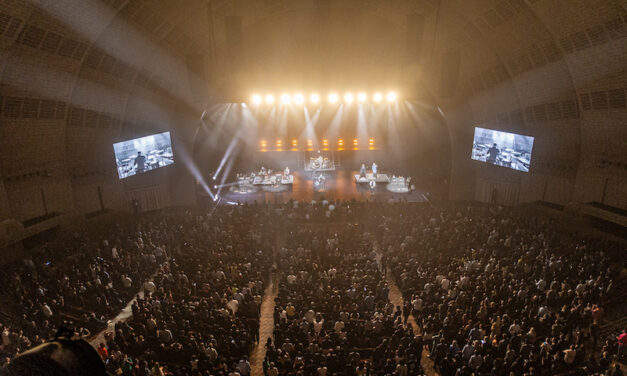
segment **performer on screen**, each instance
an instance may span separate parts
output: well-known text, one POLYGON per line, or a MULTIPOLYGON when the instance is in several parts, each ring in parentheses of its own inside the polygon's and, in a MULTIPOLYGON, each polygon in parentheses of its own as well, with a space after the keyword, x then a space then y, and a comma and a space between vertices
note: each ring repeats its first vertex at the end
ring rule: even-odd
POLYGON ((142 155, 141 151, 137 151, 137 156, 134 161, 134 165, 136 166, 136 173, 141 173, 145 171, 145 160, 146 162, 145 156, 142 155))
POLYGON ((374 178, 376 179, 377 178, 378 170, 378 166, 374 161, 372 165, 372 170, 374 178))
POLYGON ((496 164, 497 160, 498 155, 499 157, 500 152, 498 148, 496 143, 494 143, 492 147, 488 149, 488 155, 487 162, 491 163, 496 164))
POLYGON ((366 178, 366 169, 365 164, 362 164, 360 168, 359 177, 362 178, 366 178))

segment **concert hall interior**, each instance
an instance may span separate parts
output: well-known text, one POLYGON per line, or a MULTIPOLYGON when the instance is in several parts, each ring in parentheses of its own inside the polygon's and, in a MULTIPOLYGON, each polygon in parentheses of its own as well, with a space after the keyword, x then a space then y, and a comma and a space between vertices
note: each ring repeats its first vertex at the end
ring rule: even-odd
POLYGON ((623 375, 627 368, 627 0, 0 0, 0 375, 243 376, 534 376, 623 375))

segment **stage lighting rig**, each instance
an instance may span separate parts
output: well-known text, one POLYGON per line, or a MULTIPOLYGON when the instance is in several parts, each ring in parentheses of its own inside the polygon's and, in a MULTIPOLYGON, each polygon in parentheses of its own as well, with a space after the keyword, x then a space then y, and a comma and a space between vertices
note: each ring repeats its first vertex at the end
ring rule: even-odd
POLYGON ((252 103, 256 105, 259 105, 262 101, 262 97, 260 95, 256 94, 255 93, 252 97, 252 103))
POLYGON ((272 94, 268 94, 267 96, 266 94, 265 100, 266 104, 273 104, 275 99, 273 95, 272 94))
POLYGON ((357 97, 359 103, 364 103, 365 101, 366 103, 367 97, 366 93, 360 92, 357 97))
POLYGON ((396 101, 397 97, 396 93, 394 92, 389 92, 386 96, 386 98, 388 102, 392 102, 396 101))
POLYGON ((373 95, 373 99, 375 103, 380 103, 382 101, 383 97, 384 96, 380 93, 378 92, 373 95))
POLYGON ((338 101, 338 95, 335 93, 331 93, 329 96, 329 102, 332 103, 337 103, 338 101))
POLYGON ((304 96, 301 94, 295 94, 294 97, 294 103, 299 105, 304 103, 304 96))
POLYGON ((345 102, 348 104, 352 103, 354 98, 352 93, 346 93, 344 97, 345 102))
POLYGON ((310 99, 311 103, 315 104, 319 103, 320 97, 319 99, 319 95, 314 93, 315 94, 311 94, 310 99))
POLYGON ((291 103, 291 96, 288 94, 282 94, 281 99, 281 103, 286 105, 291 103))

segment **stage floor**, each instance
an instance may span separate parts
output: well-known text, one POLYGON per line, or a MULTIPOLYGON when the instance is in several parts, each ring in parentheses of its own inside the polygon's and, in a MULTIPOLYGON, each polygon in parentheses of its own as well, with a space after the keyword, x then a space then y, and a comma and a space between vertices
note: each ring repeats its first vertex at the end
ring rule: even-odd
POLYGON ((237 202, 242 203, 246 202, 251 203, 255 202, 285 203, 292 199, 300 201, 307 201, 327 199, 334 200, 384 201, 395 200, 405 200, 409 202, 422 202, 427 201, 426 193, 418 190, 406 193, 397 193, 389 191, 384 184, 379 184, 373 192, 366 184, 356 184, 354 176, 359 171, 351 170, 339 170, 324 173, 326 179, 324 189, 320 190, 314 188, 313 173, 301 171, 293 172, 294 180, 292 187, 286 186, 285 190, 277 192, 268 192, 261 189, 250 193, 236 193, 229 191, 228 187, 224 187, 220 193, 221 201, 237 202))

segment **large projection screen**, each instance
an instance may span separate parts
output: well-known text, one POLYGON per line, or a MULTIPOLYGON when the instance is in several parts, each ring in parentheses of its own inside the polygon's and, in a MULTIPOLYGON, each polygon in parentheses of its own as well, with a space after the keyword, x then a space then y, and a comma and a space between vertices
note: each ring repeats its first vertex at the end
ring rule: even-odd
POLYGON ((165 132, 120 142, 113 144, 119 178, 122 179, 138 174, 164 167, 174 163, 174 159, 171 142, 170 132, 165 132))
POLYGON ((533 146, 534 137, 500 131, 475 127, 474 139, 471 158, 475 160, 505 167, 525 172, 529 171, 533 146))

